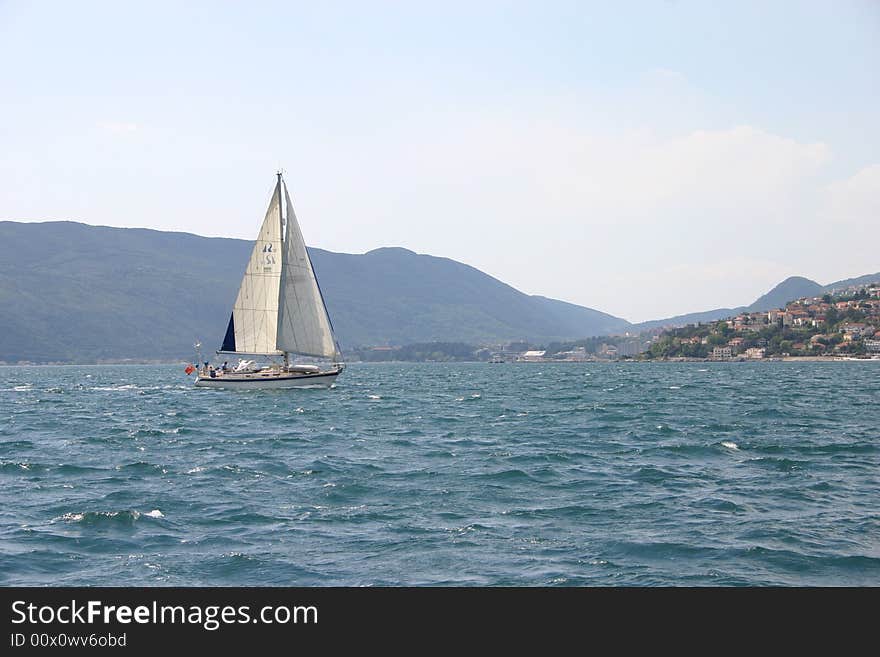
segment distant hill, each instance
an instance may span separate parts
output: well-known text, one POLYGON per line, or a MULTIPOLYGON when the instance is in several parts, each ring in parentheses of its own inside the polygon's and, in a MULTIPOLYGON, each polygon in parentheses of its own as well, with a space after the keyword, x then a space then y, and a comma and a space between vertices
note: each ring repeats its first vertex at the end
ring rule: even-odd
MULTIPOLYGON (((194 341, 200 338, 207 353, 219 346, 253 242, 151 230, 98 227, 70 222, 22 223, 0 221, 0 361, 93 362, 97 360, 190 358, 194 341)), ((421 255, 399 248, 380 248, 365 254, 340 254, 318 249, 309 249, 342 348, 370 345, 398 345, 436 341, 484 344, 521 340, 544 343, 715 320, 746 310, 774 308, 801 296, 818 294, 831 289, 880 280, 880 273, 821 286, 800 276, 788 279, 747 307, 718 309, 632 325, 627 321, 599 311, 540 296, 529 296, 470 266, 445 258, 421 255)))
POLYGON ((784 307, 788 302, 800 298, 821 295, 824 288, 819 284, 809 279, 797 276, 793 276, 786 279, 777 285, 770 291, 760 297, 745 309, 749 312, 757 312, 784 307))
MULTIPOLYGON (((591 326, 594 336, 603 335, 611 335, 632 330, 633 325, 627 321, 606 313, 566 302, 540 296, 532 296, 531 299, 535 300, 555 326, 562 327, 569 333, 582 326, 591 326)), ((593 337, 586 335, 582 337, 593 337)))
POLYGON ((335 327, 343 341, 350 345, 373 345, 436 341, 458 341, 474 343, 520 339, 543 341, 559 336, 594 335, 605 332, 623 330, 630 326, 627 321, 593 310, 542 297, 529 296, 470 266, 449 259, 418 254, 402 248, 380 248, 361 255, 341 254, 315 249, 311 250, 314 265, 335 327))
MULTIPOLYGON (((98 227, 70 222, 22 223, 0 221, 0 310, 0 360, 10 362, 21 360, 79 362, 125 359, 167 359, 191 357, 193 341, 202 339, 206 353, 219 346, 253 242, 150 230, 98 227)), ((526 295, 474 268, 449 259, 416 254, 401 248, 381 248, 362 255, 342 254, 311 248, 310 252, 335 329, 343 347, 424 342, 437 340, 485 343, 523 339, 537 342, 584 337, 627 330, 631 325, 624 320, 594 310, 551 299, 526 295)))
POLYGON ((715 321, 736 315, 743 312, 757 312, 784 307, 787 303, 803 297, 811 297, 858 285, 866 285, 873 282, 880 282, 880 272, 834 282, 824 286, 809 279, 797 276, 787 278, 750 305, 733 308, 723 308, 671 317, 659 320, 653 320, 633 325, 635 331, 645 331, 661 327, 671 327, 715 321))
POLYGON ((192 354, 191 344, 200 336, 208 346, 228 315, 244 263, 251 247, 241 240, 202 238, 194 235, 147 230, 98 227, 69 222, 23 224, 0 221, 0 241, 3 251, 0 263, 0 360, 65 361, 89 362, 99 359, 160 359, 192 354))
POLYGON ((880 282, 880 272, 866 275, 855 278, 846 279, 832 283, 823 287, 823 293, 831 293, 841 289, 856 286, 867 285, 871 283, 880 282))
POLYGON ((658 320, 650 320, 633 325, 636 331, 648 331, 655 328, 685 326, 689 324, 705 323, 714 321, 735 315, 743 311, 745 307, 741 306, 736 308, 720 308, 706 311, 684 314, 658 320))

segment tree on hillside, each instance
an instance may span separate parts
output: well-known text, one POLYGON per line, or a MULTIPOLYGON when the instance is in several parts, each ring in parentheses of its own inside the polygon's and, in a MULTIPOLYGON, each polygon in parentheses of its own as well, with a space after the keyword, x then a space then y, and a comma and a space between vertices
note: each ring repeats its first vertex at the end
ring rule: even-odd
POLYGON ((839 321, 839 314, 836 308, 832 307, 825 313, 826 319, 826 324, 829 329, 839 321))

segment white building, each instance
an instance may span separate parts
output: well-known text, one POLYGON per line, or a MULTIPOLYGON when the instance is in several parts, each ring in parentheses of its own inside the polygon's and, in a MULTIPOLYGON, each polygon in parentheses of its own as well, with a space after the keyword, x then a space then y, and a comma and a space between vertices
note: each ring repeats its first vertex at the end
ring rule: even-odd
POLYGON ((585 348, 581 346, 569 351, 559 353, 558 356, 564 360, 570 361, 581 362, 587 361, 589 358, 585 348))

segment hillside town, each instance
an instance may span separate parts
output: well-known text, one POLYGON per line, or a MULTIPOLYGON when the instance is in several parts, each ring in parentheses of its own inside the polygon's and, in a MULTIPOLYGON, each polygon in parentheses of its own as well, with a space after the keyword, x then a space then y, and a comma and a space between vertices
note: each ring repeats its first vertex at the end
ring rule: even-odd
POLYGON ((785 307, 756 312, 745 312, 725 319, 680 327, 656 328, 644 332, 590 337, 575 341, 536 344, 528 341, 489 345, 473 345, 460 342, 435 342, 393 346, 375 346, 352 349, 348 355, 352 362, 387 362, 394 361, 449 362, 481 361, 493 363, 516 362, 528 363, 617 361, 622 360, 691 360, 746 361, 792 359, 818 359, 822 360, 880 358, 880 282, 868 285, 841 289, 821 296, 801 298, 787 303, 785 307))
POLYGON ((788 303, 785 307, 764 312, 743 313, 725 320, 666 330, 653 338, 650 347, 642 357, 650 359, 758 360, 768 358, 803 357, 841 357, 880 358, 880 285, 874 284, 866 288, 848 289, 818 297, 802 298, 788 303))

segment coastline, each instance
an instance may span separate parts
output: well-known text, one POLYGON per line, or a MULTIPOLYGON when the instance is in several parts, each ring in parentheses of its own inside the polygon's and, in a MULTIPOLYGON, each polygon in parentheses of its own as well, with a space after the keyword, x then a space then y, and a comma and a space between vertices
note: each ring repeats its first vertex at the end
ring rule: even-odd
POLYGON ((718 363, 724 362, 731 363, 735 363, 750 362, 754 363, 769 362, 851 362, 855 361, 864 362, 880 362, 880 358, 863 357, 821 356, 791 356, 769 357, 760 359, 738 358, 721 359, 676 357, 638 360, 635 362, 685 362, 718 363))
MULTIPOLYGON (((375 365, 409 363, 431 364, 446 363, 524 364, 529 365, 568 364, 578 364, 582 365, 595 364, 634 363, 644 364, 657 363, 747 363, 790 362, 880 362, 880 358, 866 358, 831 356, 788 356, 784 357, 771 357, 760 359, 734 358, 722 360, 707 358, 680 357, 645 359, 632 358, 613 360, 598 359, 579 361, 554 360, 506 361, 501 363, 479 360, 432 361, 406 360, 368 361, 350 361, 348 365, 375 365)), ((80 363, 71 362, 63 363, 1 363, 0 368, 33 367, 101 367, 136 366, 185 366, 190 361, 142 361, 144 362, 80 363)))

